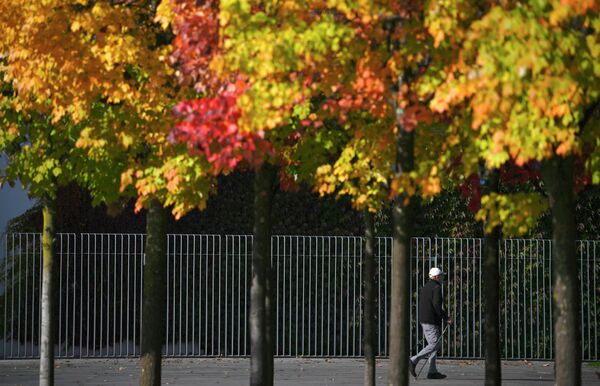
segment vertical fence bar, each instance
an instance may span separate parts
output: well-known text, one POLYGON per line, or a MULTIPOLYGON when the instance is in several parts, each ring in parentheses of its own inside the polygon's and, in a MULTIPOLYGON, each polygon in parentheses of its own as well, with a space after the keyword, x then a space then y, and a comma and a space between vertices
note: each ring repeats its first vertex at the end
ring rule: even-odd
POLYGON ((553 266, 552 255, 552 243, 549 239, 546 243, 548 248, 546 253, 548 262, 547 264, 548 268, 548 284, 547 288, 548 310, 548 342, 549 354, 548 358, 553 358, 553 352, 554 348, 553 341, 554 341, 553 336, 553 321, 552 314, 553 316, 552 287, 553 266))
MULTIPOLYGON (((238 309, 237 307, 238 322, 237 351, 237 355, 239 356, 243 355, 242 351, 242 341, 244 333, 242 333, 246 329, 241 327, 246 325, 242 324, 242 320, 245 320, 243 314, 242 307, 245 307, 245 302, 244 304, 243 299, 242 288, 245 292, 245 287, 243 287, 242 273, 245 268, 243 261, 242 245, 246 240, 241 236, 237 236, 238 244, 238 248, 237 252, 238 258, 238 279, 237 283, 238 289, 238 309)), ((270 263, 268 273, 272 280, 272 274, 271 265, 270 263)))
MULTIPOLYGON (((273 254, 275 258, 276 272, 276 283, 274 287, 276 292, 276 303, 275 307, 276 311, 276 345, 275 352, 277 356, 280 352, 279 348, 280 346, 279 340, 280 342, 280 312, 281 314, 279 297, 280 291, 280 274, 279 243, 280 241, 278 237, 274 239, 275 243, 275 253, 273 254)), ((273 250, 273 238, 271 241, 271 250, 273 250)))
MULTIPOLYGON (((391 252, 389 256, 386 252, 384 260, 384 300, 384 330, 383 334, 384 338, 384 355, 388 356, 389 345, 388 341, 389 331, 387 321, 389 321, 388 297, 391 290, 388 290, 388 280, 392 279, 387 275, 391 276, 391 272, 388 273, 389 268, 391 261, 391 252)), ((393 248, 393 243, 391 243, 391 244, 393 248)))
POLYGON ((99 342, 100 356, 104 356, 103 348, 104 338, 104 302, 105 304, 104 297, 104 235, 100 235, 100 262, 101 266, 100 271, 100 314, 101 312, 100 321, 100 329, 99 342))
MULTIPOLYGON (((512 240, 510 242, 510 250, 511 252, 510 263, 511 261, 510 272, 511 281, 510 288, 511 317, 510 315, 511 324, 510 326, 511 332, 511 359, 515 357, 514 334, 514 306, 516 302, 514 300, 514 275, 515 271, 514 266, 515 260, 518 268, 518 254, 516 257, 514 254, 514 247, 513 249, 514 244, 512 240)), ((518 318, 517 323, 518 325, 518 318)))
MULTIPOLYGON (((361 237, 360 247, 358 252, 359 254, 359 274, 358 283, 359 293, 358 316, 359 322, 358 335, 359 333, 358 342, 358 355, 361 356, 363 355, 362 345, 363 327, 362 323, 363 317, 363 313, 362 294, 364 293, 363 286, 363 267, 364 261, 363 252, 365 244, 363 242, 361 237)), ((374 277, 369 278, 372 280, 378 280, 377 285, 379 285, 378 274, 375 279, 374 277)), ((380 305, 379 300, 377 300, 377 305, 380 305)), ((374 260, 374 256, 370 257, 374 260)))
POLYGON ((333 300, 333 355, 336 356, 337 354, 337 316, 336 318, 337 312, 337 272, 338 250, 338 244, 334 238, 334 254, 333 258, 334 262, 334 269, 333 300))
POLYGON ((37 309, 38 317, 38 324, 39 328, 36 329, 38 333, 38 340, 37 338, 38 347, 37 356, 39 356, 41 345, 41 335, 40 331, 41 325, 41 312, 42 306, 41 302, 42 276, 43 269, 42 250, 41 243, 42 235, 37 233, 37 247, 39 259, 38 278, 38 303, 37 309))
MULTIPOLYGON (((138 351, 136 348, 136 339, 138 335, 136 332, 137 322, 136 324, 137 308, 137 294, 140 287, 138 287, 137 282, 138 273, 137 266, 138 257, 137 253, 137 239, 134 238, 134 282, 133 287, 134 285, 133 314, 133 324, 134 328, 133 335, 133 351, 134 349, 133 355, 137 355, 138 351)), ((167 253, 167 266, 168 268, 168 263, 169 259, 167 253)), ((165 332, 165 338, 168 336, 165 332)), ((138 342, 142 340, 140 339, 138 342)), ((168 284, 167 289, 168 291, 168 284)), ((168 244, 168 238, 167 241, 168 244)), ((168 317, 167 320, 168 323, 168 317)))
MULTIPOLYGON (((378 285, 378 335, 377 339, 378 343, 378 351, 379 355, 382 355, 381 341, 383 337, 381 323, 382 323, 381 314, 382 307, 381 306, 382 302, 381 293, 381 287, 383 280, 381 280, 381 255, 382 257, 381 248, 381 243, 378 243, 378 250, 377 259, 378 269, 377 268, 378 285)), ((385 263, 385 257, 384 260, 385 263)))
MULTIPOLYGON (((96 357, 96 341, 97 331, 96 327, 97 315, 97 282, 98 284, 97 275, 97 253, 96 255, 97 240, 95 236, 93 239, 94 244, 93 255, 93 278, 94 276, 93 284, 94 282, 93 289, 94 304, 93 313, 93 324, 92 347, 92 355, 96 357)), ((91 235, 89 234, 87 235, 88 243, 88 249, 90 243, 91 245, 90 239, 91 235)), ((91 260, 91 254, 90 257, 91 260)))
MULTIPOLYGON (((197 307, 198 312, 197 324, 195 315, 192 322, 195 327, 197 325, 198 339, 197 343, 198 349, 197 355, 202 356, 202 319, 201 313, 202 309, 202 293, 203 283, 202 270, 203 262, 201 253, 202 247, 202 235, 194 235, 194 245, 193 260, 195 265, 198 261, 198 281, 194 278, 193 282, 197 283, 198 293, 198 301, 197 306, 194 300, 194 314, 197 307), (196 239, 198 242, 198 248, 196 248, 196 239)), ((196 269, 194 266, 194 276, 196 273, 196 269)), ((196 292, 194 289, 194 293, 196 292)))
POLYGON ((9 264, 8 259, 8 234, 4 234, 4 244, 5 248, 4 253, 4 310, 4 328, 3 351, 3 357, 6 358, 7 356, 7 342, 8 338, 7 331, 7 313, 8 305, 7 307, 8 299, 7 292, 9 287, 8 284, 8 268, 9 264))
POLYGON ((588 337, 587 342, 589 342, 588 351, 588 356, 584 359, 591 359, 591 347, 593 341, 591 335, 591 325, 590 327, 591 318, 590 314, 591 310, 591 306, 590 299, 591 301, 590 290, 590 253, 589 249, 590 241, 585 242, 586 247, 586 251, 587 263, 586 267, 587 273, 587 277, 585 281, 587 288, 587 320, 586 318, 587 326, 587 335, 588 337))
MULTIPOLYGON (((192 327, 192 355, 200 355, 200 342, 198 338, 198 352, 196 353, 196 295, 196 284, 201 280, 201 276, 196 280, 196 247, 197 235, 192 235, 192 319, 191 323, 192 327)), ((200 290, 200 285, 198 285, 198 290, 200 290)), ((198 333, 198 337, 201 335, 198 333)))
MULTIPOLYGON (((457 284, 457 260, 455 254, 455 244, 452 250, 451 244, 452 240, 448 239, 445 239, 446 247, 448 254, 448 258, 452 261, 453 269, 453 285, 451 290, 453 303, 452 304, 452 317, 456 323, 457 315, 456 309, 457 305, 456 298, 457 284)), ((456 339, 457 331, 457 326, 453 323, 452 328, 453 332, 453 336, 452 347, 453 356, 456 357, 457 353, 456 339)))
POLYGON ((167 270, 166 281, 167 279, 166 288, 166 306, 167 314, 165 317, 166 321, 165 334, 165 351, 166 355, 169 355, 169 347, 171 346, 171 355, 173 354, 172 349, 173 351, 172 345, 170 345, 169 341, 171 325, 172 325, 171 319, 169 314, 173 315, 174 313, 169 311, 172 303, 171 299, 172 293, 171 287, 172 275, 171 271, 172 271, 171 267, 174 263, 174 260, 171 264, 171 260, 174 253, 171 249, 171 245, 174 243, 173 236, 169 235, 167 237, 167 259, 166 257, 167 270))
POLYGON ((304 356, 306 355, 305 346, 305 333, 306 325, 305 312, 307 305, 306 306, 305 294, 306 290, 305 286, 306 280, 306 241, 308 240, 310 244, 310 238, 306 237, 302 237, 302 252, 301 256, 302 262, 302 284, 301 289, 302 293, 301 298, 302 296, 302 310, 301 308, 302 315, 301 320, 302 322, 300 338, 301 340, 300 355, 304 356))
POLYGON ((229 273, 229 244, 227 238, 225 238, 225 302, 223 308, 225 312, 223 331, 224 329, 223 349, 225 356, 227 356, 228 334, 229 325, 227 317, 228 304, 227 303, 228 299, 228 295, 229 273))
MULTIPOLYGON (((211 305, 210 322, 210 355, 215 355, 215 323, 214 319, 215 311, 215 247, 216 243, 214 237, 212 240, 212 252, 210 256, 213 258, 210 260, 212 263, 210 267, 211 268, 210 283, 211 287, 210 296, 211 300, 210 305, 211 305)), ((206 328, 207 330, 205 334, 206 338, 206 342, 207 348, 206 350, 208 354, 208 314, 208 307, 209 303, 208 300, 209 296, 208 285, 208 279, 206 282, 206 328)), ((210 249, 207 244, 206 252, 207 252, 206 259, 207 263, 209 260, 209 254, 210 249)), ((206 272, 208 277, 208 270, 207 272, 206 272)))
MULTIPOLYGON (((483 241, 480 239, 478 243, 479 247, 479 295, 479 319, 480 323, 479 334, 479 356, 484 357, 483 346, 482 342, 484 338, 484 334, 482 312, 482 307, 483 303, 482 296, 482 292, 483 288, 481 279, 483 275, 482 263, 484 259, 483 252, 483 241)), ((502 349, 501 348, 500 344, 498 344, 498 350, 502 349)), ((497 248, 500 249, 500 246, 498 242, 497 248)), ((498 319, 500 319, 500 313, 498 313, 498 319)), ((497 331, 498 335, 500 335, 500 331, 497 331)), ((500 307, 502 305, 498 302, 500 307)), ((499 285, 500 280, 498 280, 499 285)), ((498 287, 498 292, 500 289, 498 287)), ((498 293, 498 298, 500 295, 498 293)))
MULTIPOLYGON (((119 356, 122 356, 123 336, 123 274, 123 235, 115 235, 115 259, 118 255, 117 248, 117 241, 120 240, 120 257, 118 258, 120 265, 120 275, 119 273, 120 281, 119 285, 120 287, 119 318, 118 316, 119 324, 119 334, 118 332, 119 340, 119 356)), ((115 353, 116 351, 116 341, 115 343, 115 353)))
POLYGON ((291 238, 290 243, 293 247, 293 240, 295 239, 296 243, 295 255, 296 265, 295 291, 295 337, 294 335, 295 341, 295 349, 293 355, 298 355, 298 344, 299 334, 298 336, 299 320, 298 318, 299 314, 299 306, 298 302, 300 298, 299 293, 299 261, 300 257, 299 248, 299 237, 297 236, 294 238, 291 238))
POLYGON ((219 245, 217 249, 218 270, 218 289, 217 322, 218 333, 217 334, 217 353, 219 356, 223 355, 224 350, 221 347, 221 342, 225 343, 225 339, 222 339, 224 330, 222 320, 222 307, 223 307, 222 303, 223 295, 222 296, 223 284, 223 247, 222 240, 219 240, 219 245))
MULTIPOLYGON (((459 252, 457 257, 459 261, 460 265, 459 271, 460 275, 460 286, 461 286, 459 294, 460 298, 460 309, 459 307, 460 313, 460 356, 464 357, 463 347, 464 349, 463 336, 464 327, 463 324, 464 320, 463 311, 464 308, 463 295, 462 287, 463 283, 463 264, 464 260, 463 249, 463 239, 459 239, 459 252)), ((456 249, 456 238, 454 244, 456 249)))
POLYGON ((111 238, 108 233, 106 236, 106 244, 107 248, 106 257, 106 357, 110 356, 110 329, 111 327, 110 320, 111 305, 110 301, 111 287, 114 292, 114 286, 111 286, 111 275, 111 267, 111 238))
MULTIPOLYGON (((17 358, 21 357, 20 350, 21 352, 21 314, 20 310, 21 306, 21 300, 22 282, 21 278, 22 266, 22 259, 23 251, 22 234, 19 234, 19 249, 18 258, 17 285, 18 290, 17 309, 18 310, 17 317, 17 323, 16 327, 17 333, 17 340, 16 344, 17 350, 17 358)), ((17 265, 16 261, 14 264, 17 265)))
POLYGON ((288 275, 288 280, 284 283, 288 285, 288 308, 286 309, 287 315, 288 324, 287 329, 288 344, 286 353, 284 355, 292 356, 292 340, 293 332, 292 334, 293 327, 292 329, 293 315, 292 317, 293 307, 292 295, 293 287, 293 253, 292 249, 293 245, 293 237, 284 237, 284 255, 285 257, 286 250, 285 246, 289 244, 289 252, 288 275))
POLYGON ((321 347, 320 354, 325 356, 324 325, 325 307, 325 303, 326 299, 324 291, 325 287, 325 261, 326 255, 325 242, 325 238, 321 236, 320 238, 321 242, 321 254, 320 258, 321 262, 321 268, 320 272, 321 280, 321 314, 320 337, 321 347))
MULTIPOLYGON (((35 350, 35 337, 36 333, 35 324, 35 305, 36 301, 39 297, 37 295, 35 285, 36 281, 35 266, 35 262, 38 258, 37 252, 35 248, 36 244, 36 234, 31 234, 31 246, 32 250, 31 255, 31 319, 31 353, 30 358, 35 358, 36 355, 35 350)), ((4 288, 5 294, 6 292, 6 288, 4 288)), ((25 311, 28 312, 29 308, 25 311)))
POLYGON ((13 351, 14 331, 14 314, 15 316, 14 307, 14 297, 15 291, 14 289, 15 285, 15 281, 14 277, 15 273, 15 266, 14 268, 15 262, 15 236, 13 233, 12 238, 12 245, 10 266, 11 278, 11 286, 10 284, 11 292, 11 302, 10 337, 10 358, 14 357, 13 351))
POLYGON ((535 240, 535 258, 536 284, 535 282, 536 294, 535 308, 536 310, 536 326, 539 328, 536 328, 536 352, 535 357, 539 359, 540 357, 540 330, 539 325, 540 327, 539 320, 540 311, 539 300, 540 299, 539 292, 539 240, 535 240))
POLYGON ((204 270, 204 355, 208 356, 212 354, 212 322, 209 329, 209 315, 213 315, 209 311, 211 308, 211 293, 213 292, 208 290, 212 288, 212 278, 211 273, 214 269, 210 259, 211 243, 214 249, 215 241, 214 237, 206 237, 205 238, 205 243, 201 243, 201 259, 204 270), (209 335, 211 335, 211 339, 209 342, 209 335))
POLYGON ((594 348, 594 360, 598 360, 599 356, 598 355, 598 341, 600 338, 598 334, 598 319, 597 321, 598 313, 597 307, 598 303, 597 295, 598 291, 598 288, 596 284, 596 277, 597 275, 596 270, 598 266, 596 258, 596 246, 599 244, 596 242, 594 242, 593 247, 593 260, 594 274, 593 278, 594 288, 594 337, 595 335, 594 343, 595 341, 594 348))
POLYGON ((583 260, 584 262, 583 255, 582 256, 583 250, 580 244, 579 247, 579 258, 580 262, 579 267, 578 278, 580 281, 580 324, 581 322, 580 329, 582 337, 580 347, 581 345, 581 354, 582 358, 585 358, 585 326, 584 321, 585 323, 584 312, 584 303, 583 288, 584 290, 583 277, 584 273, 583 268, 583 260))
POLYGON ((77 244, 77 240, 76 235, 69 235, 73 242, 73 271, 72 278, 73 276, 72 302, 72 316, 71 323, 72 321, 71 348, 71 357, 75 357, 76 327, 76 302, 77 278, 76 276, 77 272, 77 244))
MULTIPOLYGON (((83 268, 85 260, 84 257, 84 248, 83 235, 80 235, 79 239, 80 239, 80 293, 80 313, 79 328, 80 332, 79 337, 79 353, 79 357, 82 358, 83 356, 83 331, 84 309, 83 305, 84 291, 84 283, 83 274, 84 270, 83 268)), ((87 298, 86 309, 90 310, 89 309, 89 295, 87 298)), ((89 263, 88 268, 89 270, 89 263)), ((88 287, 88 285, 85 286, 88 287)))
MULTIPOLYGON (((190 279, 189 272, 190 274, 189 253, 189 235, 185 235, 185 245, 186 243, 185 252, 185 259, 186 263, 185 268, 186 268, 185 273, 186 280, 185 281, 185 348, 184 355, 189 355, 189 294, 189 283, 190 279)), ((181 240, 183 244, 183 234, 181 240)))
POLYGON ((59 305, 58 312, 59 316, 58 321, 58 351, 57 356, 61 357, 62 349, 62 301, 63 297, 60 295, 62 291, 63 267, 63 240, 62 235, 57 235, 59 239, 59 253, 57 253, 59 260, 59 284, 58 288, 59 296, 59 305))
POLYGON ((325 264, 325 238, 321 236, 320 238, 321 240, 321 319, 321 355, 325 355, 325 340, 323 335, 325 324, 325 264))
MULTIPOLYGON (((143 323, 142 319, 143 311, 143 296, 144 280, 143 273, 144 269, 143 268, 145 264, 145 247, 146 237, 142 237, 140 244, 140 269, 139 267, 140 282, 139 287, 140 291, 139 302, 139 310, 138 314, 139 318, 139 336, 138 340, 140 348, 139 352, 141 355, 141 349, 143 330, 143 323)), ((167 287, 169 278, 167 275, 167 287)))
POLYGON ((178 356, 184 355, 182 351, 183 345, 183 305, 184 294, 183 277, 184 254, 183 241, 183 236, 178 234, 177 238, 179 242, 179 250, 176 255, 178 259, 179 273, 179 291, 178 295, 179 299, 179 307, 177 328, 178 332, 178 356))
MULTIPOLYGON (((28 314, 27 309, 28 311, 28 304, 29 282, 28 266, 29 264, 29 236, 25 235, 26 239, 25 244, 25 313, 24 317, 25 321, 24 326, 24 341, 26 342, 28 341, 27 336, 28 319, 27 318, 28 314)), ((24 352, 25 357, 27 357, 27 345, 25 345, 24 352)))
MULTIPOLYGON (((253 237, 251 236, 247 238, 246 237, 245 250, 245 296, 244 294, 245 300, 245 327, 246 325, 245 331, 246 331, 244 343, 244 354, 247 355, 249 354, 247 347, 247 343, 249 339, 249 337, 247 333, 248 329, 248 308, 249 310, 248 297, 249 288, 248 283, 248 277, 249 273, 248 268, 249 264, 248 241, 249 239, 253 246, 253 237)), ((273 275, 273 272, 270 273, 273 275)))
MULTIPOLYGON (((356 250, 357 244, 355 240, 353 252, 353 262, 352 266, 353 272, 352 279, 353 277, 353 293, 352 300, 353 298, 352 318, 353 322, 352 333, 352 355, 357 357, 356 346, 356 332, 357 322, 356 324, 357 319, 356 310, 356 267, 358 260, 356 250)), ((362 249, 362 238, 358 239, 361 244, 362 249)))
MULTIPOLYGON (((31 234, 32 252, 32 278, 31 282, 32 288, 31 293, 32 297, 31 302, 31 357, 34 358, 36 357, 35 346, 35 338, 36 334, 35 321, 35 307, 36 299, 40 299, 38 298, 36 289, 35 285, 36 281, 36 261, 39 255, 38 255, 36 247, 36 234, 31 234)), ((4 288, 5 292, 6 294, 6 288, 4 288)))
MULTIPOLYGON (((213 239, 212 249, 211 280, 211 323, 211 339, 210 343, 211 349, 211 355, 215 355, 215 305, 215 267, 216 263, 215 258, 215 246, 216 244, 213 239)), ((207 292, 208 295, 208 289, 207 292)), ((208 318, 208 312, 207 315, 208 318)))
POLYGON ((546 249, 544 243, 542 245, 542 278, 543 308, 543 343, 544 341, 543 350, 543 356, 546 357, 546 344, 547 346, 546 339, 547 339, 546 332, 546 297, 547 299, 546 290, 546 279, 545 275, 546 269, 546 249))
MULTIPOLYGON (((312 301, 312 276, 313 278, 312 269, 313 254, 312 252, 313 240, 317 240, 310 236, 308 246, 308 316, 307 335, 308 333, 307 342, 307 351, 309 356, 313 353, 311 350, 313 346, 311 337, 314 336, 310 333, 312 332, 312 312, 313 308, 312 301)), ((316 339, 316 332, 314 335, 315 339, 316 339)), ((316 295, 315 300, 316 302, 316 295)))

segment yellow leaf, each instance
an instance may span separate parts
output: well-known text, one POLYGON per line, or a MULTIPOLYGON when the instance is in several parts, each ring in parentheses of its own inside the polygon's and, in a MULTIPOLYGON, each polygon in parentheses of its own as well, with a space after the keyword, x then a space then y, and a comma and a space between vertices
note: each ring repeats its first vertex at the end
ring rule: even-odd
POLYGON ((174 16, 172 0, 162 0, 158 7, 157 6, 156 15, 154 21, 159 23, 163 29, 167 29, 174 19, 174 16))
POLYGON ((125 133, 121 133, 121 139, 122 143, 125 148, 129 148, 133 143, 134 139, 133 136, 129 135, 125 133))
POLYGON ((120 192, 123 192, 127 187, 128 186, 133 183, 133 169, 129 169, 127 170, 121 174, 120 188, 120 192))

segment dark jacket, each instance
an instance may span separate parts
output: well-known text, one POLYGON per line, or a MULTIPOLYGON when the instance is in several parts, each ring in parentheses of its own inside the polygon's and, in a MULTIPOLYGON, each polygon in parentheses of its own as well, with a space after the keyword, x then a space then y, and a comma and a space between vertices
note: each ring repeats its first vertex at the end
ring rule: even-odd
POLYGON ((442 322, 446 322, 448 318, 446 312, 442 306, 442 291, 441 284, 434 280, 429 280, 420 292, 418 309, 419 315, 418 313, 419 322, 427 324, 442 325, 442 322))

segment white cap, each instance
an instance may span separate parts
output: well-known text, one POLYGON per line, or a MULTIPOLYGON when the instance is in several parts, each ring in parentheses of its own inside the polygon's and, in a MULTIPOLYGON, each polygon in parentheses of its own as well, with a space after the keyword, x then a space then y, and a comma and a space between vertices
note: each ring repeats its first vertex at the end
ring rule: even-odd
POLYGON ((434 267, 429 270, 429 277, 432 278, 436 276, 443 275, 445 275, 445 273, 440 269, 436 267, 434 267))

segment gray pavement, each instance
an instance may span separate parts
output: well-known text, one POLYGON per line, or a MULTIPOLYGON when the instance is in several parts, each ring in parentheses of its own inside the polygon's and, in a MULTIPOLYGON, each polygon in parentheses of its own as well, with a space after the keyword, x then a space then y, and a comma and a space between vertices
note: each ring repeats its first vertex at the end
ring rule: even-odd
MULTIPOLYGON (((282 386, 331 385, 357 386, 362 385, 363 363, 361 359, 316 359, 290 358, 275 360, 275 384, 282 386)), ((184 358, 165 360, 163 366, 163 385, 210 385, 235 386, 248 384, 249 359, 227 359, 213 358, 207 359, 184 358)), ((74 359, 72 360, 58 360, 56 364, 56 385, 137 385, 139 369, 137 359, 74 359)), ((483 361, 446 361, 442 360, 438 362, 438 369, 449 376, 444 380, 411 379, 411 384, 422 385, 466 386, 483 384, 484 374, 483 361)), ((548 362, 519 362, 503 362, 503 385, 526 386, 553 385, 553 371, 552 364, 548 362)), ((38 362, 34 360, 15 360, 13 361, 0 361, 0 385, 38 385, 38 362)), ((600 368, 583 365, 583 385, 600 385, 600 368)), ((388 360, 379 360, 377 364, 377 385, 385 385, 387 380, 388 360)))

